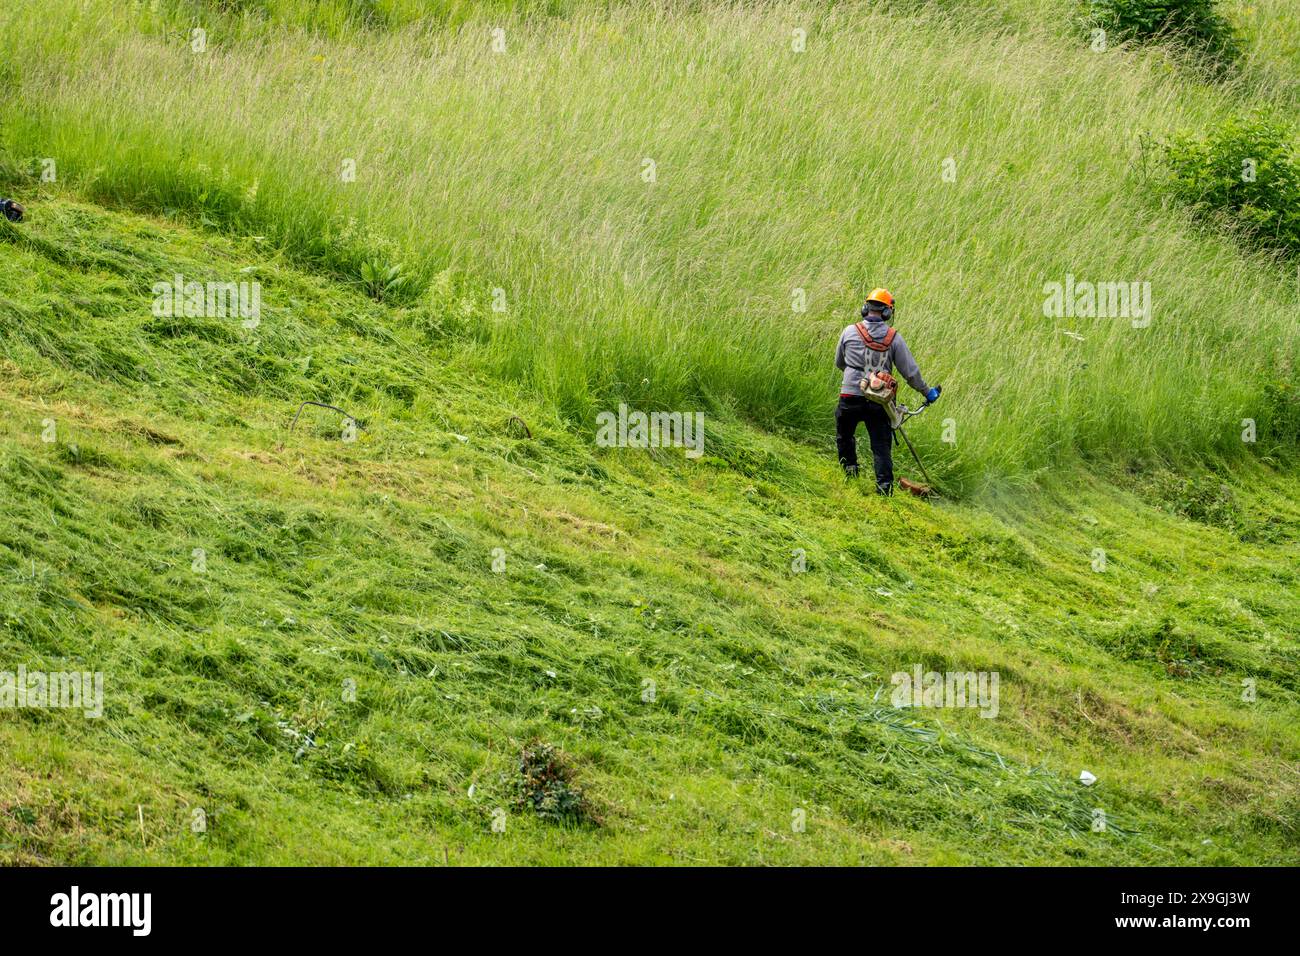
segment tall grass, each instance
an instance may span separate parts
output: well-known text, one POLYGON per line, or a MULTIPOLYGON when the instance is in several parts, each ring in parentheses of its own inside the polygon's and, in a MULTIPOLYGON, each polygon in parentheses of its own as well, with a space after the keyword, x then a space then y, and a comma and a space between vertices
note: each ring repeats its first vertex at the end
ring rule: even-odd
POLYGON ((376 258, 423 280, 451 268, 475 283, 484 306, 473 346, 499 374, 527 381, 576 422, 615 400, 728 414, 824 437, 839 378, 830 361, 836 338, 869 287, 886 284, 899 296, 897 320, 929 379, 947 387, 937 414, 920 431, 949 472, 1026 472, 1068 455, 1131 451, 1172 456, 1239 453, 1243 417, 1270 435, 1269 385, 1296 380, 1296 276, 1155 204, 1135 168, 1138 135, 1201 127, 1242 105, 1240 88, 1205 85, 1160 54, 1094 53, 1051 32, 980 32, 958 16, 920 12, 905 16, 858 4, 563 6, 564 18, 466 10, 385 30, 308 32, 197 6, 123 9, 107 0, 54 0, 0 12, 4 35, 30 38, 0 52, 8 92, 1 144, 16 158, 55 157, 62 175, 101 200, 195 213, 220 226, 260 232, 289 252, 351 278, 376 258), (1156 311, 1150 327, 1134 329, 1128 320, 1045 318, 1044 286, 1069 274, 1090 282, 1150 282, 1156 311), (207 51, 192 52, 189 26, 207 29, 207 51), (493 52, 492 28, 504 28, 506 52, 493 52), (794 29, 807 31, 806 51, 791 49, 794 29), (342 178, 345 160, 356 161, 356 182, 342 178), (938 443, 945 416, 955 444, 938 443))

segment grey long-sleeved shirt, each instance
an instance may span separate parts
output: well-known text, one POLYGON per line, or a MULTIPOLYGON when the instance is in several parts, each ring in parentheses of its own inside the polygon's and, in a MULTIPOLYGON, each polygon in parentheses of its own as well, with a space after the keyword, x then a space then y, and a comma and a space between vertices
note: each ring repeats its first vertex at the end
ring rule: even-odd
MULTIPOLYGON (((882 370, 892 374, 895 367, 902 378, 914 389, 923 394, 929 390, 921 375, 917 364, 901 334, 897 330, 888 350, 883 352, 867 349, 855 325, 849 325, 842 333, 838 343, 835 359, 836 367, 844 371, 840 394, 862 395, 860 380, 867 376, 867 370, 882 370)), ((867 329, 876 342, 883 341, 889 327, 884 321, 867 321, 867 329)))

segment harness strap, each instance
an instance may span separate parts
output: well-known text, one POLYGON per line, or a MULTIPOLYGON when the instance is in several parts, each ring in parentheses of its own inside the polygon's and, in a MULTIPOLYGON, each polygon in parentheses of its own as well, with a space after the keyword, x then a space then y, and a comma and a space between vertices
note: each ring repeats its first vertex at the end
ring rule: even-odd
POLYGON ((878 342, 873 338, 867 329, 864 322, 859 322, 854 325, 867 348, 877 352, 884 352, 888 350, 895 336, 896 330, 890 326, 882 342, 878 342))

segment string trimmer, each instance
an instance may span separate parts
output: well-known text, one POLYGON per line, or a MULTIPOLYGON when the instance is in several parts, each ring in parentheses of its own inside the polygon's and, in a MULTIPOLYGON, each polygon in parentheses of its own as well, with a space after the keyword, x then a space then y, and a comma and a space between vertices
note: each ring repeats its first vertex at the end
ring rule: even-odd
POLYGON ((916 410, 909 410, 906 405, 898 404, 897 409, 897 420, 893 425, 895 434, 900 435, 918 466, 927 483, 925 487, 916 485, 901 478, 899 483, 907 490, 919 495, 928 495, 931 491, 933 483, 912 444, 908 438, 902 426, 907 420, 921 414, 931 403, 924 400, 916 410))

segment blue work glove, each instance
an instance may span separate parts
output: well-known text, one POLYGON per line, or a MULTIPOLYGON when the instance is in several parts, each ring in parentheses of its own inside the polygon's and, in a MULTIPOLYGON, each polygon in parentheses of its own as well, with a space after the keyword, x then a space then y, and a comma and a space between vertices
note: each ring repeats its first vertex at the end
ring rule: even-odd
POLYGON ((933 403, 937 401, 941 393, 941 387, 935 386, 929 389, 925 396, 928 403, 933 403))

